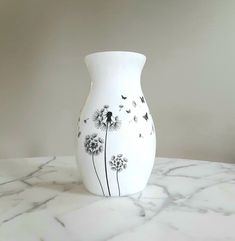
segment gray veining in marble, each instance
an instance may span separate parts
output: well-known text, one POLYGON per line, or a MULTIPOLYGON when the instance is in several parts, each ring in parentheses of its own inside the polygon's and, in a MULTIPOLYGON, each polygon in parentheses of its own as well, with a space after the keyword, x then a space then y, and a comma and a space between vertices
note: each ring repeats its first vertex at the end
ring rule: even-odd
POLYGON ((158 158, 147 187, 143 192, 128 197, 116 198, 107 198, 95 196, 87 192, 80 182, 74 157, 46 157, 44 158, 14 159, 0 160, 0 241, 93 241, 118 241, 122 240, 129 241, 140 241, 144 240, 153 241, 234 241, 235 237, 235 165, 231 164, 202 161, 164 158, 158 158))

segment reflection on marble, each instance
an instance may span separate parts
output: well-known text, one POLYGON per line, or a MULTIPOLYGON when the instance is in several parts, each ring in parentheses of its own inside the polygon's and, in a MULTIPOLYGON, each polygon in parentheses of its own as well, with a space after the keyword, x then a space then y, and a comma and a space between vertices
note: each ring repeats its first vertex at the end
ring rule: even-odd
POLYGON ((235 241, 235 165, 230 164, 190 160, 158 158, 148 185, 143 192, 128 197, 116 198, 105 198, 92 195, 85 190, 77 174, 74 157, 53 157, 49 158, 14 159, 0 160, 0 241, 101 241, 105 240, 114 241, 138 241, 142 240, 153 241, 235 241))

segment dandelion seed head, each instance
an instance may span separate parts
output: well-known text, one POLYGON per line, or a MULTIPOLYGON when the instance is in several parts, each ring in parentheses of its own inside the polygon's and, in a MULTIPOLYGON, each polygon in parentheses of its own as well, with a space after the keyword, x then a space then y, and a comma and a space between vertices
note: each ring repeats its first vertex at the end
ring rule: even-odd
POLYGON ((85 138, 84 146, 87 153, 91 155, 97 155, 103 151, 103 142, 104 142, 102 138, 98 137, 98 135, 97 134, 93 134, 91 135, 87 135, 85 138))
POLYGON ((118 171, 116 172, 121 172, 122 170, 127 168, 127 160, 128 162, 127 158, 123 157, 123 155, 121 154, 116 155, 118 156, 113 156, 111 157, 111 161, 109 163, 111 167, 111 170, 118 171))
POLYGON ((121 125, 121 121, 120 121, 118 116, 114 116, 112 112, 108 110, 109 106, 105 105, 104 108, 100 109, 101 110, 96 110, 93 116, 93 120, 95 123, 96 128, 103 130, 106 130, 108 127, 108 130, 115 130, 119 129, 121 125))

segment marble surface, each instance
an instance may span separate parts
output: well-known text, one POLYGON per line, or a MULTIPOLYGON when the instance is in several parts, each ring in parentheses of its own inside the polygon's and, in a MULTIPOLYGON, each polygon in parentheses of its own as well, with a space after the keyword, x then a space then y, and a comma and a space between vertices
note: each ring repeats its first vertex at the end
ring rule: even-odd
POLYGON ((119 198, 107 198, 95 196, 87 192, 79 179, 76 169, 76 163, 74 157, 46 157, 42 158, 0 160, 0 241, 101 241, 105 240, 114 241, 139 241, 143 240, 152 241, 217 241, 222 240, 235 241, 235 165, 222 163, 190 160, 158 158, 147 187, 143 192, 132 196, 119 198))

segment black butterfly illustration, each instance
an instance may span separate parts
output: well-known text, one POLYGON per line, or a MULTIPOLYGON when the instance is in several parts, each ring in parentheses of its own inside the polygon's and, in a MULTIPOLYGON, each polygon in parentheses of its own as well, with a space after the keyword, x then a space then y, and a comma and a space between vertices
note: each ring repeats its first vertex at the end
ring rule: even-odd
POLYGON ((143 96, 141 97, 140 98, 142 103, 145 103, 145 100, 143 96))
POLYGON ((132 112, 131 111, 130 109, 128 110, 125 111, 128 113, 128 114, 132 112))
POLYGON ((133 107, 137 107, 135 106, 137 105, 135 101, 132 102, 133 107))
POLYGON ((124 99, 124 100, 128 98, 126 97, 122 95, 121 94, 122 99, 124 99))
POLYGON ((148 113, 146 111, 146 113, 143 117, 147 122, 148 119, 148 113))
POLYGON ((88 118, 84 120, 84 123, 88 123, 86 122, 90 119, 88 118))
POLYGON ((120 107, 119 111, 121 111, 121 110, 124 106, 123 105, 119 105, 119 109, 120 107))

